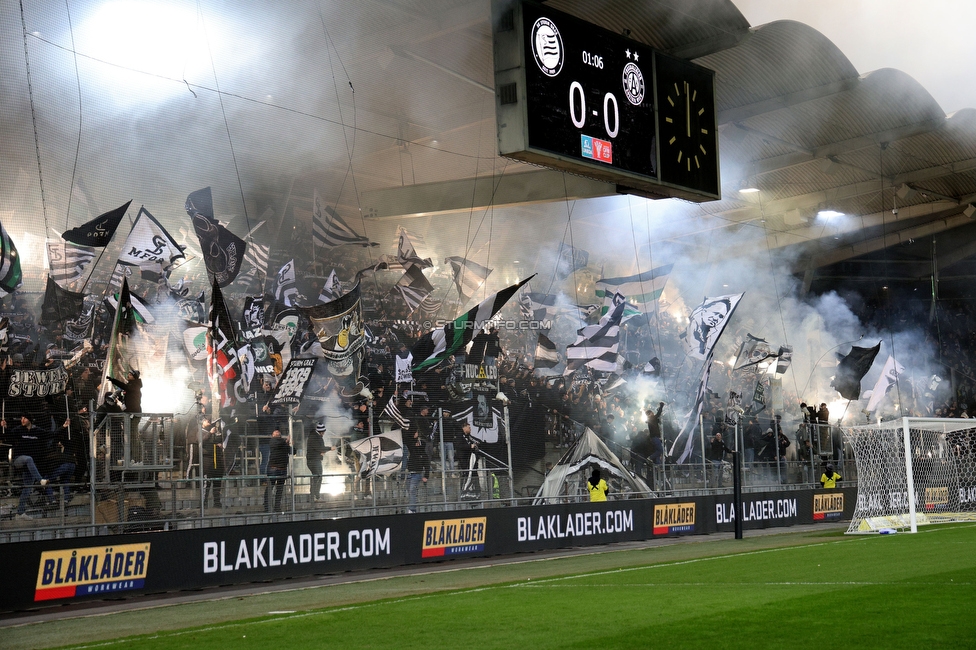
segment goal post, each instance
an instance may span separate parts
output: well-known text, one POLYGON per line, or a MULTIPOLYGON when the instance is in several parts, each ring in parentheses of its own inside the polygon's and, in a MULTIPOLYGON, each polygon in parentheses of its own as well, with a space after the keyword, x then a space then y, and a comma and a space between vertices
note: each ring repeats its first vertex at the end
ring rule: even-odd
POLYGON ((964 521, 976 521, 976 419, 911 418, 907 417, 873 425, 843 427, 844 439, 854 453, 857 488, 857 499, 848 534, 869 533, 890 529, 917 532, 918 525, 964 521))

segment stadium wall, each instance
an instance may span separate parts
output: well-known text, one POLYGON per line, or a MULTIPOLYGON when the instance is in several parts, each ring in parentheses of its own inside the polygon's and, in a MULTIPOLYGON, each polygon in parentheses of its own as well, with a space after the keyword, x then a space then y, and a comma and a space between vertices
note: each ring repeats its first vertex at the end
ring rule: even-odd
MULTIPOLYGON (((142 533, 4 544, 5 588, 0 595, 0 611, 13 611, 88 598, 121 597, 129 594, 166 592, 406 565, 456 558, 494 556, 553 549, 734 530, 735 511, 731 494, 681 498, 649 499, 453 511, 142 533)), ((851 519, 856 499, 855 487, 829 491, 805 490, 744 494, 741 509, 744 530, 851 519)))

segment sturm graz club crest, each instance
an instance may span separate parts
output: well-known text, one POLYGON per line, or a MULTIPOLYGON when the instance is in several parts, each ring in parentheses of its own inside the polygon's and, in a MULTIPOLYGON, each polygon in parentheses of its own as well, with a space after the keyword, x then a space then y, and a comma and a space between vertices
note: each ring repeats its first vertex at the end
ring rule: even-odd
POLYGON ((548 18, 542 17, 534 22, 531 32, 531 43, 533 55, 538 66, 544 74, 550 77, 555 77, 560 73, 564 62, 564 49, 560 33, 554 22, 548 18))
POLYGON ((629 102, 637 107, 642 103, 645 92, 645 88, 644 79, 641 71, 637 65, 632 62, 628 62, 624 67, 622 76, 623 90, 629 102))

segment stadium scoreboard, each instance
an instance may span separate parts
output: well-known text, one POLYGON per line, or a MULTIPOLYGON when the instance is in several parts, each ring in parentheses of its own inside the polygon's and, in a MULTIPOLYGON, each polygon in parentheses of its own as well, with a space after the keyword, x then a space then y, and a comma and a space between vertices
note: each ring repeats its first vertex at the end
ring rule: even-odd
POLYGON ((543 5, 528 1, 494 0, 492 7, 497 132, 500 155, 616 184, 619 191, 657 198, 676 197, 699 202, 721 199, 713 71, 684 60, 665 55, 644 44, 543 5))

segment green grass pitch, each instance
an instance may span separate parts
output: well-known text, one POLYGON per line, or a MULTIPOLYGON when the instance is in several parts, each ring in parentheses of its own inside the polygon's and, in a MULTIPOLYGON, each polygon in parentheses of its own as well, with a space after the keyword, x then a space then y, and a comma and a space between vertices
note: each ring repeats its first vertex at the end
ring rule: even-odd
POLYGON ((258 595, 0 629, 0 647, 13 649, 57 646, 148 649, 191 648, 527 648, 891 648, 976 647, 976 525, 923 527, 917 535, 845 536, 835 530, 758 536, 741 540, 698 538, 673 545, 614 552, 598 549, 584 556, 455 570, 258 595))

